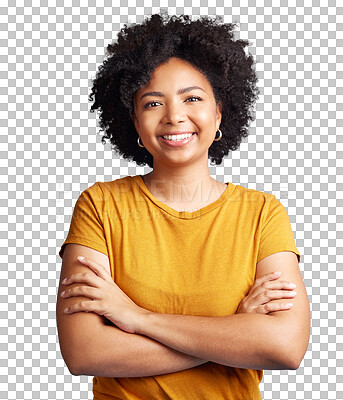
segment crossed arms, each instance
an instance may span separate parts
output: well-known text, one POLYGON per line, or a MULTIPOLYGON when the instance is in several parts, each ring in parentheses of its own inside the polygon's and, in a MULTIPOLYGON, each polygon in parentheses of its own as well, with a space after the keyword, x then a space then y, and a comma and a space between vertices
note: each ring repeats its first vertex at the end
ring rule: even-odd
MULTIPOLYGON (((281 271, 283 279, 296 283, 296 296, 290 300, 293 304, 292 309, 260 313, 241 313, 224 317, 204 317, 153 313, 146 310, 139 310, 138 318, 134 318, 135 324, 125 331, 125 325, 121 329, 113 325, 108 325, 106 318, 93 312, 76 312, 69 315, 64 313, 65 307, 77 307, 77 304, 90 304, 90 298, 81 294, 80 284, 74 283, 67 286, 62 284, 63 279, 74 274, 91 272, 89 268, 78 261, 77 256, 81 255, 100 264, 109 270, 109 261, 107 256, 90 248, 75 244, 70 244, 65 247, 56 311, 58 331, 62 355, 71 373, 75 375, 87 375, 117 377, 136 377, 151 376, 180 371, 203 364, 208 361, 239 368, 266 369, 295 369, 299 367, 308 346, 310 327, 310 313, 308 299, 295 254, 290 252, 280 252, 261 260, 257 265, 256 282, 264 276, 275 271, 281 271), (61 298, 60 293, 66 289, 75 291, 74 297, 61 298), (131 327, 134 332, 129 334, 131 327)), ((274 311, 285 299, 268 301, 265 306, 274 311)), ((252 296, 245 298, 251 301, 252 296)), ((270 291, 265 284, 266 291, 270 291)))

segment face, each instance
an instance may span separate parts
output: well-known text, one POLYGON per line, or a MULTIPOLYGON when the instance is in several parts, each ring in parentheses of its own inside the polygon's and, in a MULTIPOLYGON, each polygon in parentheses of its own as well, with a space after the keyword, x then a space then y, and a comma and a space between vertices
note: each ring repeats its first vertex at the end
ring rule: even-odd
POLYGON ((134 105, 135 115, 133 119, 135 126, 143 144, 154 158, 154 166, 161 162, 175 165, 188 164, 200 158, 204 159, 207 166, 208 154, 208 149, 212 144, 221 121, 221 105, 216 103, 211 85, 205 76, 190 64, 177 58, 172 58, 156 68, 149 83, 137 91, 134 97, 134 105), (180 141, 165 140, 162 136, 170 135, 177 139, 181 139, 180 134, 193 134, 190 138, 185 138, 180 141))

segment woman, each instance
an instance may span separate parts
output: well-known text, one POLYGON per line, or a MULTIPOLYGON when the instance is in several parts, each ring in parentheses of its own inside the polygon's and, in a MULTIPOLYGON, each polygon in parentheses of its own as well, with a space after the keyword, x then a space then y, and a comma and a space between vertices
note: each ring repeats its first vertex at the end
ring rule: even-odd
POLYGON ((129 176, 109 182, 97 182, 81 194, 75 206, 68 236, 60 251, 63 261, 57 305, 58 332, 62 354, 72 375, 93 375, 94 399, 261 399, 259 386, 263 369, 297 369, 308 346, 310 322, 308 300, 298 265, 300 257, 285 208, 273 195, 214 180, 209 174, 208 159, 220 165, 224 155, 238 147, 253 117, 251 110, 257 97, 256 80, 252 57, 243 51, 248 42, 233 39, 233 26, 207 17, 192 22, 188 16, 170 18, 166 15, 154 15, 141 24, 126 26, 118 35, 118 42, 108 46, 109 57, 100 68, 92 88, 93 110, 100 109, 100 123, 114 147, 123 157, 154 168, 148 175, 129 176))

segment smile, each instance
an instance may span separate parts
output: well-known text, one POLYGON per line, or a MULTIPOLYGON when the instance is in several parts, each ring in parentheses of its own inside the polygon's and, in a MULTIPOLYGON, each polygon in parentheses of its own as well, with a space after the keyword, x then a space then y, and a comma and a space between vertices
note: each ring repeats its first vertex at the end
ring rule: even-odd
POLYGON ((195 131, 194 133, 175 135, 168 135, 162 136, 160 137, 162 141, 163 142, 171 147, 179 147, 185 145, 190 142, 191 142, 194 136, 196 136, 196 135, 195 131))
POLYGON ((163 139, 175 141, 178 141, 186 139, 190 137, 196 133, 190 133, 186 134, 178 134, 161 136, 163 137, 163 139))

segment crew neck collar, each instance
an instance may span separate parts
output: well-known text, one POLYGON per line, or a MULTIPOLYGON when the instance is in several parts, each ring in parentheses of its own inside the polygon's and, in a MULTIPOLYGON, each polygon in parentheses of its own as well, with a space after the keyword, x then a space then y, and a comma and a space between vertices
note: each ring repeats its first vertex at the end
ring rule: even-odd
POLYGON ((197 218, 213 210, 219 206, 233 193, 235 185, 229 182, 226 183, 227 187, 220 197, 218 199, 204 207, 192 212, 182 211, 178 211, 174 209, 157 199, 150 191, 146 185, 143 179, 142 175, 137 175, 132 177, 139 188, 144 195, 152 202, 157 206, 169 214, 175 217, 183 219, 192 219, 197 218))

